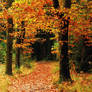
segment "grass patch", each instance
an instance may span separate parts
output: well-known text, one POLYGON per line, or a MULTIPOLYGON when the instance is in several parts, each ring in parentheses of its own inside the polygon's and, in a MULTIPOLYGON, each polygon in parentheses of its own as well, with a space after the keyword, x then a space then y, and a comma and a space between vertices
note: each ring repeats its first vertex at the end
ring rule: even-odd
POLYGON ((5 64, 0 64, 0 92, 8 92, 7 88, 9 83, 8 77, 9 76, 5 75, 5 64))
POLYGON ((54 74, 58 72, 59 70, 59 62, 52 62, 52 68, 51 72, 54 74))

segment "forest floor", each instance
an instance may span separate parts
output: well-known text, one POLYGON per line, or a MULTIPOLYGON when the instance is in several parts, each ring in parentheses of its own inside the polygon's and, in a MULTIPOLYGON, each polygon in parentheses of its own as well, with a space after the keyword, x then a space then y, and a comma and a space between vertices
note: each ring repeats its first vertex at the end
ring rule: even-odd
MULTIPOLYGON (((0 73, 0 92, 92 92, 92 74, 86 74, 88 73, 84 74, 84 73, 79 74, 72 70, 71 71, 71 76, 74 81, 73 83, 68 82, 64 82, 60 84, 57 83, 59 82, 57 82, 59 78, 59 63, 57 62, 35 62, 34 67, 31 72, 30 69, 32 68, 26 69, 27 68, 22 68, 22 71, 13 72, 15 74, 12 76, 8 76, 0 73)), ((2 70, 4 71, 3 65, 1 65, 0 66, 2 66, 2 70)))
POLYGON ((35 64, 37 65, 36 66, 33 72, 29 74, 24 76, 22 75, 19 76, 15 79, 11 78, 12 83, 9 85, 8 90, 10 92, 58 92, 58 89, 53 87, 53 80, 52 82, 53 78, 53 74, 51 70, 52 69, 52 65, 51 64, 47 62, 48 63, 44 62, 39 62, 35 64))

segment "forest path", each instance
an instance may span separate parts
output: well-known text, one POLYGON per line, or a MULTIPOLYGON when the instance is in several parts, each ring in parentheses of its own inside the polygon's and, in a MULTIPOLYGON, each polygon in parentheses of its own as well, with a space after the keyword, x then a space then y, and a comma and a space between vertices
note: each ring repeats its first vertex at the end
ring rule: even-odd
POLYGON ((51 66, 50 62, 38 62, 34 71, 31 73, 27 75, 23 76, 21 76, 15 79, 11 79, 12 83, 10 84, 8 88, 8 92, 59 92, 58 89, 53 86, 53 81, 52 83, 53 79, 53 75, 51 71, 52 71, 52 64, 51 66))

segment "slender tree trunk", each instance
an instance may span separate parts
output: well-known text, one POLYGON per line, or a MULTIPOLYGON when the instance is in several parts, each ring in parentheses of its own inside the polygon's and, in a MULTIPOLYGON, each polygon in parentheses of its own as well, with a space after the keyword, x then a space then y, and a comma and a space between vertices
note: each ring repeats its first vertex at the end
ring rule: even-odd
POLYGON ((25 34, 25 27, 24 29, 25 22, 23 21, 21 22, 22 28, 22 44, 24 42, 25 34))
MULTIPOLYGON (((22 48, 18 47, 16 49, 16 67, 19 68, 20 68, 20 60, 21 52, 24 50, 22 48)), ((15 43, 19 44, 23 43, 23 42, 25 35, 25 34, 24 21, 21 22, 22 26, 22 31, 21 29, 22 32, 17 39, 17 42, 15 43)), ((18 30, 19 32, 19 29, 18 30)))
MULTIPOLYGON (((21 43, 23 44, 24 43, 25 35, 25 21, 23 21, 21 22, 22 28, 22 39, 21 43)), ((24 56, 24 52, 23 54, 24 49, 22 48, 21 47, 21 52, 23 60, 24 61, 25 61, 24 56)))
POLYGON ((16 48, 16 68, 20 68, 20 60, 21 48, 16 48))
MULTIPOLYGON (((69 64, 68 51, 68 31, 69 21, 64 19, 63 22, 64 22, 64 26, 62 28, 61 26, 61 32, 59 32, 59 41, 64 43, 63 44, 62 47, 60 43, 60 82, 62 80, 63 81, 67 81, 71 80, 69 68, 69 64), (62 31, 63 29, 64 31, 63 33, 62 31)), ((65 0, 64 5, 65 8, 70 8, 71 6, 71 0, 65 0)), ((58 0, 53 0, 55 10, 56 9, 60 8, 59 7, 59 3, 58 0)), ((56 16, 59 16, 60 20, 62 18, 63 14, 61 14, 56 16)))
MULTIPOLYGON (((21 48, 20 47, 16 47, 16 68, 20 68, 20 58, 21 48)), ((21 44, 21 37, 20 34, 18 38, 17 36, 17 39, 16 44, 21 44)), ((18 30, 19 32, 19 29, 18 30)))
POLYGON ((12 18, 9 18, 8 21, 8 27, 9 27, 7 31, 7 45, 6 58, 6 74, 11 75, 12 75, 12 51, 13 39, 10 34, 13 32, 13 22, 12 18))
MULTIPOLYGON (((85 58, 85 45, 83 45, 81 50, 81 61, 80 61, 80 67, 82 72, 84 70, 83 68, 85 67, 85 61, 84 61, 84 58, 85 58)), ((85 70, 86 70, 86 69, 85 70)))

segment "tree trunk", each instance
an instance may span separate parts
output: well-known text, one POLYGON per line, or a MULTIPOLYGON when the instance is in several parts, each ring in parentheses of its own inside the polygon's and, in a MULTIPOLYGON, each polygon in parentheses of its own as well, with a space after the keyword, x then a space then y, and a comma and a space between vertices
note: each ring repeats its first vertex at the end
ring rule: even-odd
MULTIPOLYGON (((69 64, 68 51, 68 31, 69 21, 64 19, 63 22, 64 22, 64 26, 62 28, 61 26, 61 32, 59 32, 59 41, 64 43, 63 44, 62 47, 60 43, 60 45, 59 49, 60 47, 60 82, 62 80, 63 81, 67 81, 71 80, 69 68, 69 64), (63 33, 62 31, 63 29, 64 31, 63 33)), ((70 8, 71 6, 71 0, 65 0, 64 6, 66 7, 64 8, 70 8)), ((60 5, 59 4, 58 0, 53 0, 54 8, 57 9, 60 7, 58 6, 56 5, 60 5)), ((56 16, 59 16, 60 20, 62 18, 63 14, 61 14, 56 16)))
MULTIPOLYGON (((69 68, 69 63, 68 50, 68 31, 69 21, 68 20, 64 20, 64 22, 66 22, 64 25, 64 30, 63 28, 64 32, 64 33, 61 34, 63 35, 59 35, 59 40, 63 42, 63 44, 64 45, 60 46, 61 53, 60 56, 61 54, 60 58, 61 56, 60 63, 60 79, 64 81, 66 81, 71 80, 69 68)), ((62 28, 61 29, 62 31, 62 28)))
POLYGON ((23 21, 21 22, 22 28, 22 44, 24 42, 25 34, 25 27, 24 29, 25 22, 23 21))
POLYGON ((13 32, 13 22, 12 18, 9 18, 8 21, 8 27, 9 27, 7 31, 7 45, 6 58, 6 74, 11 75, 12 75, 12 51, 13 39, 10 34, 13 32))
MULTIPOLYGON (((20 68, 20 60, 21 52, 24 50, 22 48, 18 47, 16 49, 16 68, 20 68)), ((24 21, 21 22, 22 26, 22 31, 21 29, 22 32, 17 39, 17 42, 15 43, 19 44, 23 43, 23 42, 25 35, 25 34, 24 21)), ((18 30, 19 32, 19 29, 18 30)))
MULTIPOLYGON (((20 68, 20 55, 21 51, 20 53, 21 49, 20 47, 16 47, 16 68, 20 68)), ((16 44, 21 44, 21 37, 20 34, 18 38, 17 36, 17 40, 16 44)), ((19 29, 18 30, 19 32, 19 29)))
POLYGON ((16 48, 16 68, 20 68, 20 57, 21 51, 20 53, 21 49, 22 48, 16 48))

